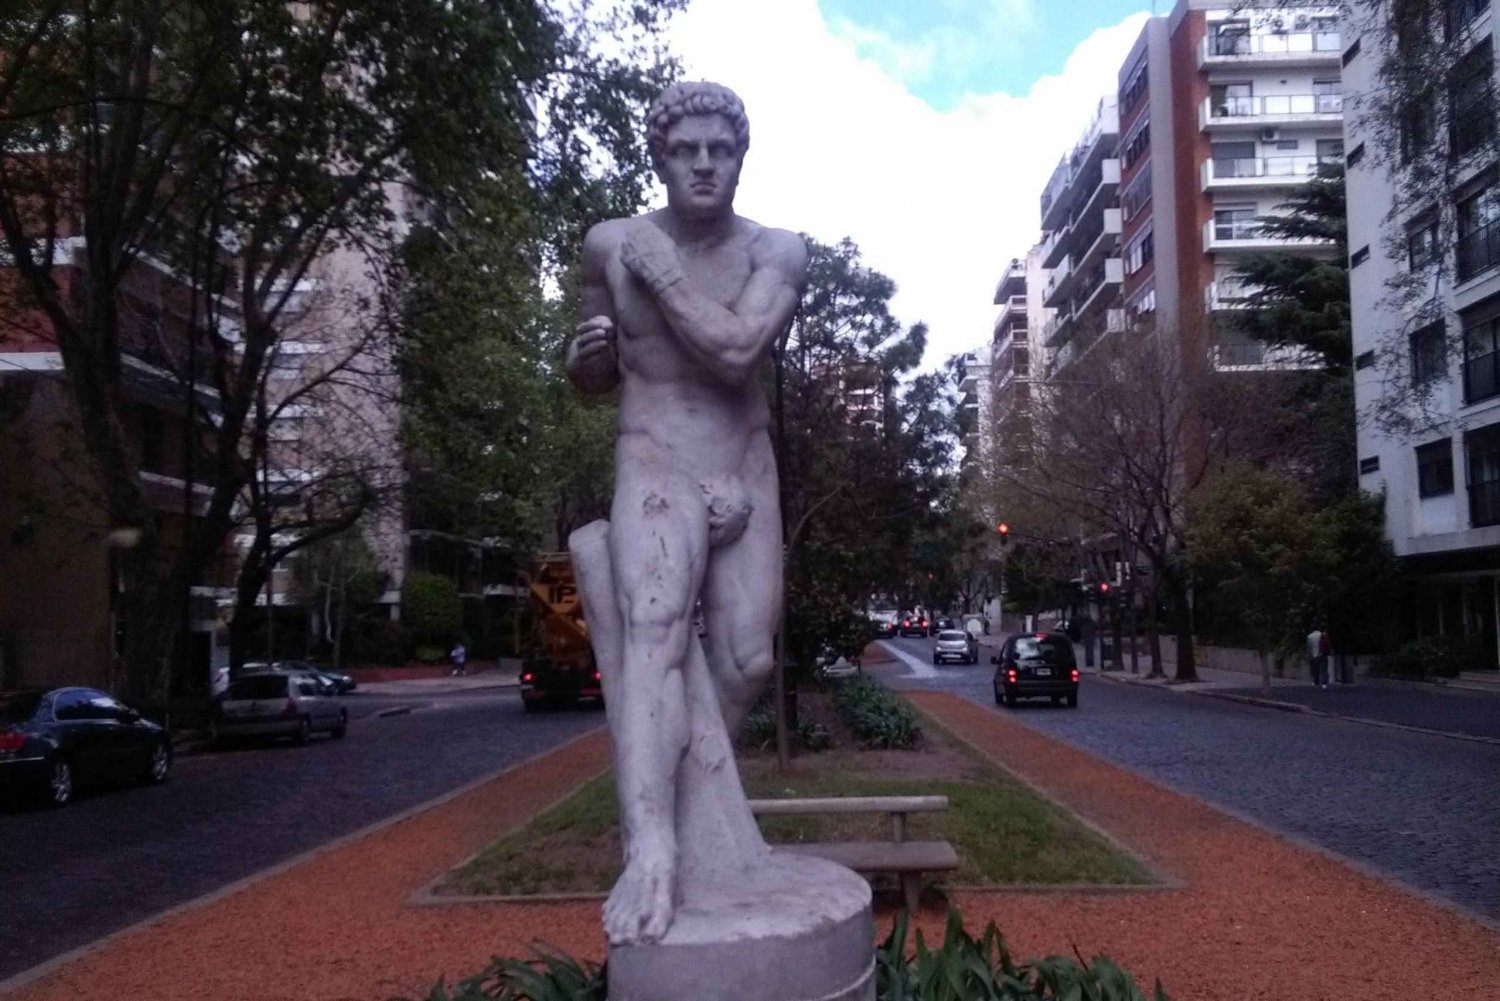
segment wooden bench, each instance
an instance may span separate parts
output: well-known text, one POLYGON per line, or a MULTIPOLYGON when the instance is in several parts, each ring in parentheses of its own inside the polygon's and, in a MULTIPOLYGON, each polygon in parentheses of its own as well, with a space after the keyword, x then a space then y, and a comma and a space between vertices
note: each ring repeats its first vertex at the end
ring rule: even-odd
POLYGON ((906 820, 909 814, 948 810, 949 802, 947 796, 895 796, 891 797, 841 797, 806 799, 763 799, 750 801, 751 811, 757 816, 839 815, 867 813, 886 813, 892 818, 892 839, 888 841, 864 841, 776 844, 774 850, 823 858, 864 874, 890 872, 898 875, 906 908, 914 914, 917 909, 922 873, 954 871, 959 863, 954 847, 945 840, 907 841, 906 820))

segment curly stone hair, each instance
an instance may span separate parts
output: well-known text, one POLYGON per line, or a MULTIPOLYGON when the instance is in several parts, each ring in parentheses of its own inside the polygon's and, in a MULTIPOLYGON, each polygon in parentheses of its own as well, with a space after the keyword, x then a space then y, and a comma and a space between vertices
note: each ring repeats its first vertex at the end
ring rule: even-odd
POLYGON ((742 156, 749 148, 749 122, 741 99, 730 89, 722 85, 706 81, 674 84, 661 93, 651 106, 647 114, 647 143, 653 162, 659 161, 664 154, 667 133, 671 127, 687 115, 719 114, 729 121, 736 134, 739 152, 742 156))

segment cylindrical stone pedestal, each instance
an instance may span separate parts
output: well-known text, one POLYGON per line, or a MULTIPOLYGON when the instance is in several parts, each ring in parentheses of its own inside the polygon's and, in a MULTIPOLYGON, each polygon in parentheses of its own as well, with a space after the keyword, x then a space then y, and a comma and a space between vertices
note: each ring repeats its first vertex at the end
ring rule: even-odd
POLYGON ((669 932, 660 942, 648 945, 612 946, 608 958, 608 1001, 875 1001, 873 931, 870 888, 863 878, 827 860, 772 853, 769 861, 753 872, 715 886, 696 886, 678 909, 669 932))

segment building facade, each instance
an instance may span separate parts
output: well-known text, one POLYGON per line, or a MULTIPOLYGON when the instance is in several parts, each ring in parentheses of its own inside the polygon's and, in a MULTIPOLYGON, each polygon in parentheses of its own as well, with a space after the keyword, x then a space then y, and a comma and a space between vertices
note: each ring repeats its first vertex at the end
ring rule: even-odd
MULTIPOLYGON (((1439 81, 1422 116, 1403 117, 1393 130, 1387 106, 1372 101, 1347 120, 1350 271, 1356 404, 1362 418, 1357 431, 1360 487, 1385 496, 1385 529, 1411 588, 1403 603, 1405 636, 1449 635, 1472 642, 1474 666, 1494 670, 1500 663, 1500 184, 1497 180, 1495 18, 1488 0, 1457 0, 1442 6, 1443 19, 1414 29, 1433 33, 1433 77, 1439 81)), ((1347 25, 1342 68, 1351 92, 1372 93, 1385 85, 1381 66, 1399 43, 1388 21, 1363 8, 1347 25)))
POLYGON ((1332 253, 1332 244, 1297 243, 1263 233, 1256 219, 1275 214, 1290 192, 1317 172, 1319 163, 1341 160, 1343 145, 1340 35, 1335 8, 1247 3, 1242 0, 1181 0, 1170 14, 1149 18, 1118 73, 1118 93, 1107 98, 1083 140, 1058 168, 1041 197, 1044 266, 1050 269, 1045 304, 1057 311, 1046 330, 1045 343, 1056 350, 1049 374, 1059 376, 1106 336, 1145 325, 1178 334, 1187 350, 1207 353, 1219 370, 1259 370, 1303 364, 1294 353, 1269 351, 1239 331, 1234 312, 1244 308, 1245 291, 1232 277, 1245 253, 1274 250, 1332 253))

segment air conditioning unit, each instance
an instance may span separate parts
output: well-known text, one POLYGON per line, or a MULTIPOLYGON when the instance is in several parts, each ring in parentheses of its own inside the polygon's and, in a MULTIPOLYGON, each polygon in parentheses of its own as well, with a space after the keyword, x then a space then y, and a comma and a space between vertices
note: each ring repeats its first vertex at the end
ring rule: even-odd
POLYGON ((1285 23, 1285 19, 1279 15, 1269 20, 1268 25, 1270 32, 1277 34, 1285 33, 1287 29, 1285 23))
POLYGON ((1273 128, 1263 128, 1260 132, 1259 137, 1261 142, 1268 143, 1275 142, 1280 139, 1280 133, 1279 129, 1273 128))
POLYGON ((1311 19, 1309 15, 1305 14, 1296 14, 1294 21, 1294 29, 1300 31, 1305 30, 1311 25, 1311 19))

